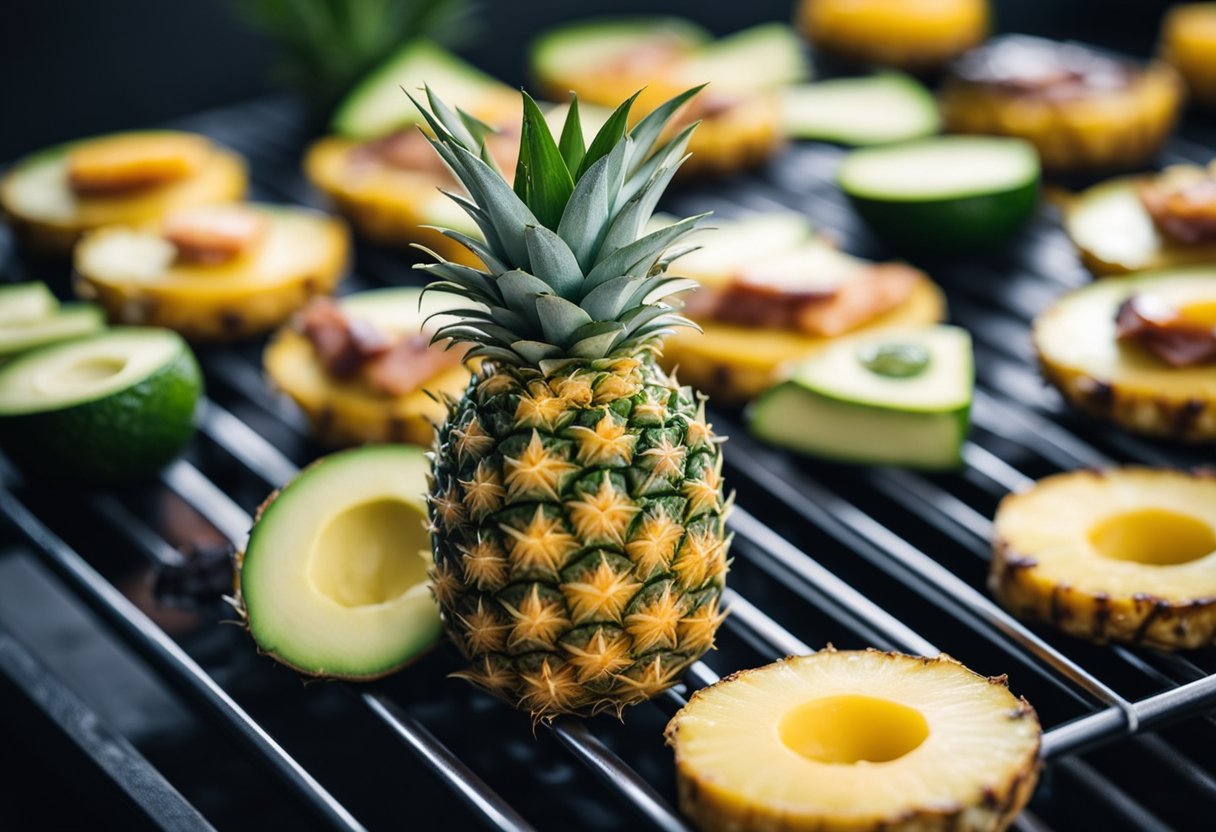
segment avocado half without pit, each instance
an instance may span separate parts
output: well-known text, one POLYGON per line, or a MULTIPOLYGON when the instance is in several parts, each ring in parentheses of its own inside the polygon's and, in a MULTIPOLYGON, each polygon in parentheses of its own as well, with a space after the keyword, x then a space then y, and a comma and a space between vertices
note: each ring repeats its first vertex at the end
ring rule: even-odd
POLYGON ((117 328, 88 337, 64 341, 23 353, 0 367, 0 447, 30 477, 74 484, 131 481, 151 474, 177 455, 194 433, 193 415, 202 388, 201 375, 193 354, 179 335, 169 330, 117 328))
POLYGON ((105 327, 105 317, 99 308, 85 304, 73 304, 61 305, 45 284, 31 282, 0 287, 0 359, 43 345, 95 333, 105 327))
POLYGON ((269 498, 260 509, 244 554, 238 557, 238 590, 235 603, 260 651, 308 676, 360 680, 380 678, 409 663, 436 643, 441 631, 439 613, 426 584, 430 560, 424 495, 429 464, 422 449, 384 444, 340 452, 319 460, 269 498))
POLYGON ((1038 202, 1040 166, 1033 146, 1019 139, 952 136, 855 151, 843 162, 837 179, 856 210, 875 235, 897 251, 928 255, 974 254, 993 249, 1010 239, 1032 215, 1038 202))
POLYGON ((961 465, 961 449, 968 432, 974 375, 970 336, 958 327, 940 326, 916 329, 897 330, 843 339, 794 368, 789 378, 757 399, 747 412, 751 431, 762 440, 813 456, 848 462, 895 465, 929 469, 947 469, 961 465))

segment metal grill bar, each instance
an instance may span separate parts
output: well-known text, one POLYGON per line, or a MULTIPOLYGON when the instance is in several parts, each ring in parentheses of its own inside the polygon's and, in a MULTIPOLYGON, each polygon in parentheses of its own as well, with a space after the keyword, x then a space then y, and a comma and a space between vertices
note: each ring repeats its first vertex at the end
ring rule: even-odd
MULTIPOLYGON (((0 674, 35 708, 61 729, 65 741, 70 743, 91 763, 94 770, 114 784, 128 800, 133 812, 141 821, 179 832, 212 832, 213 828, 204 818, 134 747, 56 678, 4 627, 0 625, 0 674)), ((11 718, 13 713, 6 710, 6 717, 11 718)))
MULTIPOLYGON (((549 725, 563 745, 574 753, 577 758, 627 797, 645 816, 662 828, 673 830, 688 829, 673 808, 638 775, 589 732, 582 723, 565 720, 549 725)), ((209 436, 250 466, 250 470, 275 488, 299 470, 263 437, 235 418, 225 419, 226 411, 209 401, 200 413, 200 427, 209 436), (286 474, 285 479, 277 482, 269 478, 276 472, 286 474), (263 470, 253 465, 270 460, 271 466, 263 470)), ((245 530, 253 520, 213 484, 200 474, 182 475, 173 478, 180 483, 188 483, 190 491, 179 494, 208 519, 216 521, 217 529, 231 538, 235 544, 245 539, 245 530), (242 521, 233 527, 234 520, 243 517, 242 521), (220 527, 220 523, 228 524, 228 529, 220 527)), ((441 750, 425 752, 425 762, 442 775, 451 778, 460 772, 436 762, 451 754, 440 745, 441 750)), ((470 786, 456 777, 448 782, 463 795, 470 786)), ((420 736, 410 742, 412 748, 424 747, 420 736)), ((401 733, 403 724, 396 724, 393 728, 401 733)), ((181 461, 177 466, 192 467, 181 461)))
POLYGON ((245 747, 282 782, 302 797, 329 826, 360 831, 362 825, 255 721, 171 638, 30 512, 6 487, 0 487, 0 512, 33 546, 44 562, 92 609, 101 617, 176 690, 185 696, 225 731, 245 747))

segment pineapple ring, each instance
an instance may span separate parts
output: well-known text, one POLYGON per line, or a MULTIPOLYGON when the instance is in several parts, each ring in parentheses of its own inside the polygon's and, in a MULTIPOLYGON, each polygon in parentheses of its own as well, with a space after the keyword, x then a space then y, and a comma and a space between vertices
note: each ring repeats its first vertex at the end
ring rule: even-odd
POLYGON ((112 226, 89 233, 76 248, 74 258, 76 291, 81 297, 99 302, 114 322, 172 328, 193 340, 227 340, 256 335, 281 324, 313 295, 330 293, 346 271, 349 253, 349 234, 340 220, 311 210, 250 204, 241 208, 261 215, 267 220, 264 238, 228 262, 209 264, 174 263, 175 247, 162 236, 173 216, 143 227, 112 226))
POLYGON ((1216 476, 1145 468, 1125 468, 1105 472, 1078 471, 1047 477, 1027 492, 1006 496, 996 513, 990 588, 1005 607, 1019 616, 1047 621, 1071 635, 1100 642, 1112 640, 1171 650, 1200 648, 1216 644, 1216 476))
MULTIPOLYGON (((460 397, 471 375, 462 365, 445 370, 427 383, 426 390, 417 390, 402 396, 392 397, 375 392, 357 379, 344 381, 334 379, 317 360, 315 350, 306 337, 288 326, 274 334, 264 353, 265 370, 271 383, 294 400, 309 417, 318 440, 329 447, 380 442, 403 442, 429 446, 433 436, 433 425, 442 421, 446 413, 444 405, 425 392, 460 397)), ((340 300, 344 311, 371 324, 379 331, 392 335, 421 332, 425 315, 434 310, 432 304, 419 311, 419 289, 395 288, 357 293, 340 300)))
POLYGON ((1028 801, 1036 783, 1041 729, 1032 707, 1010 693, 1003 678, 985 679, 945 655, 930 659, 876 651, 839 651, 829 648, 812 655, 788 658, 758 669, 740 672, 696 693, 667 726, 667 744, 674 746, 681 808, 701 831, 764 829, 783 831, 1005 829, 1028 801))
MULTIPOLYGON (((834 339, 810 336, 790 331, 763 330, 711 322, 706 322, 701 333, 678 332, 667 338, 661 362, 665 368, 678 371, 681 380, 706 393, 719 403, 741 404, 756 397, 776 383, 783 365, 806 358, 831 343, 834 339)), ((944 296, 939 288, 926 278, 903 304, 879 316, 848 334, 872 333, 887 329, 928 325, 942 321, 946 312, 944 296)))
POLYGON ((940 99, 946 128, 951 132, 999 135, 1022 138, 1035 145, 1044 168, 1055 171, 1102 170, 1134 168, 1151 161, 1172 129, 1181 103, 1182 90, 1179 76, 1169 65, 1154 60, 1125 87, 1069 100, 1066 106, 1039 96, 1008 95, 998 88, 982 83, 969 83, 951 79, 944 84, 940 99))
POLYGON ((1169 8, 1162 26, 1161 57, 1177 69, 1186 82, 1192 100, 1203 106, 1216 108, 1216 3, 1190 3, 1169 8))
POLYGON ((1137 291, 1157 297, 1178 308, 1216 302, 1216 270, 1196 268, 1109 278, 1065 295, 1034 322, 1034 341, 1044 376, 1071 404, 1092 415, 1112 421, 1133 432, 1193 442, 1216 442, 1216 373, 1210 364, 1173 368, 1137 344, 1120 344, 1115 337, 1115 315, 1122 301, 1137 291))
POLYGON ((473 236, 481 235, 476 225, 450 200, 436 190, 451 185, 428 173, 398 169, 372 163, 361 166, 353 163, 351 154, 361 143, 345 138, 330 135, 315 142, 306 153, 304 165, 307 178, 332 201, 342 215, 348 218, 359 234, 376 243, 395 246, 424 245, 448 260, 476 267, 481 264, 466 248, 427 226, 438 226, 457 230, 473 236))
POLYGON ((15 164, 0 182, 0 207, 20 239, 34 252, 52 256, 65 255, 84 233, 110 224, 140 224, 158 219, 174 208, 243 199, 247 184, 245 164, 239 156, 193 134, 165 131, 158 133, 117 134, 65 144, 38 152, 15 164), (187 139, 193 150, 198 150, 195 141, 203 144, 192 173, 144 187, 84 195, 73 192, 69 178, 71 157, 74 151, 85 152, 93 143, 114 142, 125 136, 144 142, 161 134, 176 144, 187 139))
POLYGON ((1100 276, 1152 269, 1162 269, 1185 265, 1216 262, 1216 243, 1181 245, 1162 237, 1140 199, 1138 189, 1141 182, 1152 181, 1153 177, 1131 176, 1116 178, 1094 186, 1077 195, 1066 207, 1065 227, 1085 266, 1094 274, 1100 276))
POLYGON ((989 26, 987 3, 983 0, 922 0, 912 3, 901 0, 802 0, 796 15, 799 28, 816 49, 852 61, 890 66, 915 71, 924 71, 936 68, 984 40, 989 26))

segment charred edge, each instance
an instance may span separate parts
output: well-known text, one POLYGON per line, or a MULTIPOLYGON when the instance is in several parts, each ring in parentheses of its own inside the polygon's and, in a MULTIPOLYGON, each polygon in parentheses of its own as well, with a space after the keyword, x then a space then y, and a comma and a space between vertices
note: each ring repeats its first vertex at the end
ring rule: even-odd
POLYGON ((1184 436, 1191 434, 1196 425, 1206 408, 1206 404, 1203 400, 1191 398, 1184 403, 1174 412, 1173 429, 1176 434, 1184 436))
POLYGON ((1140 643, 1144 641, 1150 628, 1155 621, 1166 613, 1170 606, 1168 601, 1143 593, 1138 593, 1133 596, 1133 600, 1138 607, 1144 603, 1152 606, 1132 635, 1131 639, 1133 643, 1140 643))
POLYGON ((1072 611, 1064 596, 1071 592, 1071 586, 1064 584, 1057 584, 1052 587, 1050 598, 1049 620, 1055 625, 1060 626, 1072 617, 1072 611))
POLYGON ((1108 625, 1112 612, 1110 595, 1104 592, 1092 595, 1094 607, 1092 626, 1092 634, 1094 639, 1098 641, 1105 640, 1108 625))
POLYGON ((225 334, 232 336, 242 333, 245 322, 243 314, 235 310, 225 310, 220 313, 219 318, 221 329, 225 334))

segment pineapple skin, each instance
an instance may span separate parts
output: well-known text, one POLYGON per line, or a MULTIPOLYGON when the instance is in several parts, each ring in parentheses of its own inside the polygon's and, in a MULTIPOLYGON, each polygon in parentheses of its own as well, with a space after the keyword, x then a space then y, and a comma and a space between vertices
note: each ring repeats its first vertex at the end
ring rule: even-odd
MULTIPOLYGON (((1033 490, 1006 496, 998 507, 988 586, 1001 605, 1020 618, 1043 621, 1072 636, 1100 643, 1117 642, 1169 651, 1206 648, 1216 644, 1216 598, 1196 589, 1194 573, 1182 573, 1176 579, 1176 592, 1116 591, 1111 585, 1103 588, 1077 586, 1053 579, 1044 569, 1039 557, 1022 541, 1027 531, 1015 515, 1023 515, 1036 490, 1051 489, 1054 501, 1073 507, 1079 524, 1085 522, 1087 510, 1109 508, 1110 496, 1099 505, 1080 505, 1075 486, 1098 491, 1109 489, 1113 493, 1137 487, 1148 505, 1160 501, 1163 488, 1172 480, 1189 481, 1195 491, 1195 508, 1201 510, 1210 503, 1205 493, 1215 490, 1216 473, 1204 470, 1185 471, 1126 468, 1111 472, 1081 470, 1055 475, 1040 481, 1033 490)), ((1094 578, 1110 570, 1109 561, 1094 558, 1094 578)), ((1145 565, 1144 569, 1160 575, 1163 567, 1145 565)))
MULTIPOLYGON (((976 805, 953 804, 917 806, 897 817, 871 821, 826 815, 817 817, 801 816, 783 811, 781 807, 769 807, 741 802, 720 784, 712 781, 702 782, 680 754, 678 742, 680 716, 694 706, 705 690, 698 690, 685 707, 667 726, 665 736, 668 746, 676 746, 677 786, 680 809, 701 832, 940 832, 1001 832, 1010 826, 1033 796, 1041 769, 1037 758, 1041 741, 1035 745, 1025 762, 1005 779, 984 789, 982 801, 976 805)), ((880 656, 895 663, 928 668, 941 664, 954 665, 977 676, 946 653, 932 658, 866 648, 862 653, 880 656)), ((742 681, 758 684, 770 665, 736 672, 719 680, 715 686, 742 681)), ((1037 724, 1038 716, 1027 699, 1010 695, 1017 707, 1007 715, 1010 720, 1031 720, 1037 724)), ((987 684, 1008 688, 1007 677, 987 677, 987 684)), ((829 644, 821 653, 841 653, 829 644)), ((795 661, 803 657, 789 656, 775 663, 795 661)))
POLYGON ((464 398, 448 401, 448 419, 437 432, 429 497, 433 553, 431 583, 448 635, 471 665, 458 675, 543 722, 565 713, 619 712, 672 686, 686 668, 713 646, 715 631, 725 616, 720 601, 728 565, 729 538, 724 527, 730 501, 723 493, 721 444, 704 418, 703 398, 658 369, 649 350, 630 356, 567 363, 552 373, 486 362, 472 378, 464 398))

